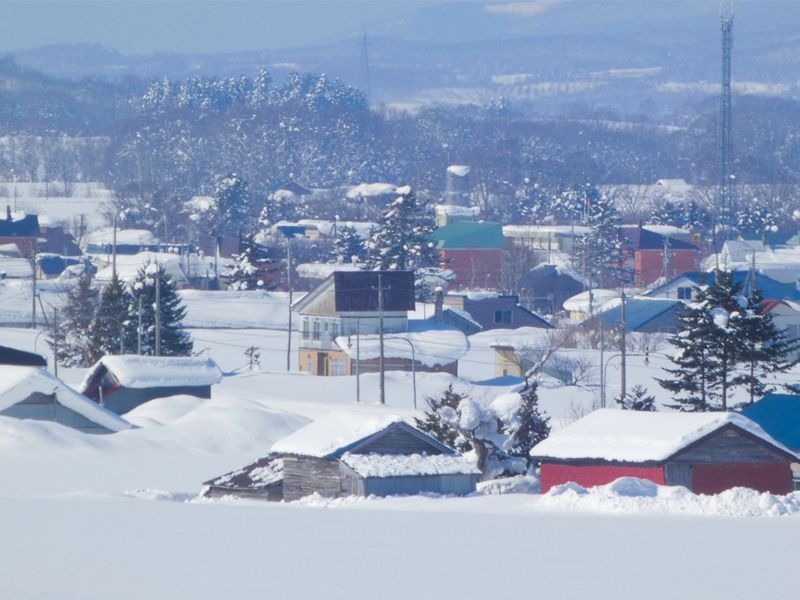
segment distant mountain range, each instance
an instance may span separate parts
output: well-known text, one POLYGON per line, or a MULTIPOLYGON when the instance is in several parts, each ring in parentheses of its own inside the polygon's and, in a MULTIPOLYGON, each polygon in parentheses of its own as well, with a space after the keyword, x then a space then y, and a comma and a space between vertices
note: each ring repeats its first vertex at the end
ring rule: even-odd
MULTIPOLYGON (((372 24, 366 31, 369 72, 365 68, 362 31, 321 45, 267 51, 220 54, 156 54, 127 56, 100 45, 66 45, 50 46, 14 53, 17 62, 55 76, 68 78, 99 77, 118 79, 130 74, 142 78, 253 75, 263 66, 278 80, 291 71, 325 73, 366 90, 368 81, 373 103, 412 106, 437 103, 490 103, 505 95, 511 102, 528 103, 545 113, 576 103, 625 112, 670 110, 688 98, 715 93, 718 86, 720 66, 719 6, 716 2, 650 1, 546 1, 497 4, 449 2, 419 8, 397 18, 372 24)), ((747 1, 735 3, 733 74, 736 91, 797 98, 800 78, 800 2, 747 1)))

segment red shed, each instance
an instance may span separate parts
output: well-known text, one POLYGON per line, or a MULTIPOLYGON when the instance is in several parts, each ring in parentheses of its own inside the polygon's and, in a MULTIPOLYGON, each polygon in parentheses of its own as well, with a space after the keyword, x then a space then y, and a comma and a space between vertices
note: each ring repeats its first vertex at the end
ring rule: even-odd
POLYGON ((531 450, 531 455, 541 461, 541 489, 544 494, 552 487, 572 481, 584 487, 603 485, 625 476, 647 479, 661 485, 681 485, 698 494, 715 494, 734 487, 746 487, 775 494, 786 494, 792 491, 791 462, 800 462, 800 458, 770 436, 756 423, 737 413, 638 412, 609 409, 601 409, 554 433, 531 450))

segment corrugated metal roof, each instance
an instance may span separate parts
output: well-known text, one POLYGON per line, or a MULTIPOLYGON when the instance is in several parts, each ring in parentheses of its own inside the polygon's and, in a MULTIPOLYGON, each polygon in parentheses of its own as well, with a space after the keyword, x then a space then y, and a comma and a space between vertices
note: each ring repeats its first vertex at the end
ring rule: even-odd
POLYGON ((431 234, 430 239, 436 242, 437 249, 501 249, 504 245, 503 229, 501 223, 487 222, 460 221, 439 228, 431 234))
MULTIPOLYGON (((634 331, 660 315, 683 303, 679 300, 657 298, 634 297, 626 299, 625 321, 629 331, 634 331)), ((615 324, 619 322, 621 317, 621 299, 616 298, 604 305, 598 317, 608 324, 615 324)))
POLYGON ((778 394, 772 393, 757 402, 748 406, 742 411, 743 415, 760 425, 765 431, 779 442, 791 449, 800 449, 800 395, 790 394, 778 394))

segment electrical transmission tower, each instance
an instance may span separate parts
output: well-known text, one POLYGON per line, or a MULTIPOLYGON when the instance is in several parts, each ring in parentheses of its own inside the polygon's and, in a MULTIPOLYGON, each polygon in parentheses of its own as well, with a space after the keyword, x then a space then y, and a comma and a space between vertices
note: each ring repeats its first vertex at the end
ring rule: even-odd
POLYGON ((722 66, 719 133, 718 146, 718 169, 719 181, 718 200, 719 220, 721 224, 729 226, 735 225, 736 207, 737 209, 735 179, 733 171, 733 134, 731 92, 731 63, 733 14, 720 13, 720 22, 722 37, 722 66))
POLYGON ((367 97, 367 101, 371 103, 372 99, 369 59, 368 52, 367 35, 364 31, 362 38, 361 47, 361 51, 358 82, 361 89, 367 97))

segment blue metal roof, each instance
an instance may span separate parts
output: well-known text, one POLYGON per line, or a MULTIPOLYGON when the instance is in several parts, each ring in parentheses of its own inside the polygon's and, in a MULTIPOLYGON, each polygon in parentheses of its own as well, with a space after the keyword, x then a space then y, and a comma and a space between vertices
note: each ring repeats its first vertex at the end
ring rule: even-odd
MULTIPOLYGON (((643 297, 626 298, 626 311, 625 318, 628 331, 635 331, 656 317, 682 304, 681 300, 643 297)), ((598 317, 603 319, 605 323, 612 325, 620 322, 621 312, 621 302, 617 300, 615 304, 599 313, 598 317)))
POLYGON ((791 449, 795 450, 800 449, 800 395, 772 393, 744 409, 742 414, 758 424, 770 435, 779 442, 791 449))
MULTIPOLYGON (((800 300, 800 291, 793 285, 779 282, 765 275, 758 274, 756 278, 757 287, 760 288, 765 299, 772 298, 786 300, 800 300)), ((697 273, 685 273, 669 282, 650 291, 647 296, 656 296, 661 290, 675 281, 684 278, 688 279, 696 285, 701 285, 701 275, 697 273)), ((749 273, 748 271, 736 271, 734 274, 734 282, 745 284, 749 273)), ((709 282, 713 281, 713 272, 706 274, 709 282)))

